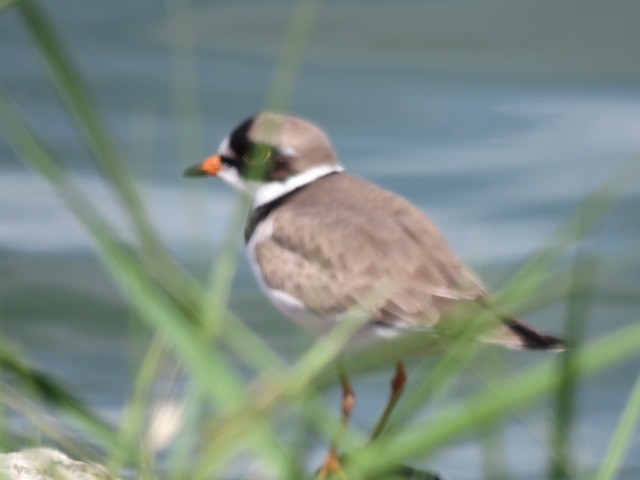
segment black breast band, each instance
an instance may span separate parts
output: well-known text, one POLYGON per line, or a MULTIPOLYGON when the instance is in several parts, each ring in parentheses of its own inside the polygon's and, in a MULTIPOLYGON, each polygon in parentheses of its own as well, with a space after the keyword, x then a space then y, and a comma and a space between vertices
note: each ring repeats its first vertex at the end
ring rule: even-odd
MULTIPOLYGON (((251 210, 248 217, 245 225, 244 234, 245 242, 248 243, 259 223, 267 217, 272 212, 286 201, 310 185, 315 182, 310 182, 299 187, 269 202, 251 210)), ((321 177, 314 181, 322 179, 339 172, 335 171, 321 177)))

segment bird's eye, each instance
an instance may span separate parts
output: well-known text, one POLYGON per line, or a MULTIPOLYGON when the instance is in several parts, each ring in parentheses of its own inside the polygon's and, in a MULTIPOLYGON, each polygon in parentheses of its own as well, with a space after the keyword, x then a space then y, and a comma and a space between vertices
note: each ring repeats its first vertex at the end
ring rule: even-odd
POLYGON ((271 147, 263 145, 258 145, 250 151, 243 159, 250 165, 258 165, 263 164, 270 160, 272 156, 273 151, 271 147))

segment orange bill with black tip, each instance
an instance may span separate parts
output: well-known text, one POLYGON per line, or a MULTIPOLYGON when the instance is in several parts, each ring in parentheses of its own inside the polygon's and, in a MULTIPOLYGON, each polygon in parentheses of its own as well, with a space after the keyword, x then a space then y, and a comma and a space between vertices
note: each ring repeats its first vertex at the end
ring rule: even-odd
POLYGON ((216 176, 222 167, 222 160, 220 155, 215 154, 207 158, 201 163, 197 165, 191 167, 186 170, 183 175, 187 177, 216 176))

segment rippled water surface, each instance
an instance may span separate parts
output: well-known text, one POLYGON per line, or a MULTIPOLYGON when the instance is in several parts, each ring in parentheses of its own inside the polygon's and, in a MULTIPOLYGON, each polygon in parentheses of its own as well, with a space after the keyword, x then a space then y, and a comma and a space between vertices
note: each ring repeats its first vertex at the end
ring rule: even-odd
MULTIPOLYGON (((558 229, 589 194, 640 150, 640 64, 638 60, 640 3, 633 1, 575 3, 491 1, 362 1, 326 2, 320 7, 292 94, 291 110, 319 122, 329 133, 347 169, 409 198, 432 216, 461 255, 496 289, 558 229)), ((212 262, 231 219, 235 196, 226 186, 213 181, 187 182, 181 178, 182 169, 215 149, 230 127, 264 106, 292 3, 279 1, 195 2, 185 10, 182 2, 111 2, 47 1, 45 7, 94 92, 138 183, 162 237, 179 259, 212 262)), ((119 415, 130 386, 131 320, 123 298, 94 257, 92 241, 43 181, 25 168, 4 141, 0 139, 0 305, 3 331, 40 367, 66 381, 113 419, 119 415)), ((0 17, 0 83, 74 170, 81 184, 127 238, 127 227, 108 191, 95 174, 88 158, 43 74, 17 15, 8 7, 0 17)), ((599 254, 602 270, 588 324, 589 339, 637 321, 640 308, 640 188, 629 189, 585 244, 599 254)), ((580 391, 576 436, 577 457, 583 468, 598 466, 640 366, 637 358, 585 382, 580 391)), ((291 359, 305 349, 311 338, 295 330, 262 299, 245 263, 241 263, 232 294, 233 309, 291 359)), ((514 479, 538 479, 545 470, 546 421, 551 415, 543 400, 535 413, 512 419, 505 430, 505 458, 514 479)), ((482 461, 477 439, 470 438, 421 465, 453 479, 478 479, 482 461)), ((387 371, 356 380, 361 399, 354 421, 365 429, 386 395, 387 371)), ((563 302, 528 314, 531 321, 553 332, 562 332, 563 302)), ((506 353, 516 369, 542 360, 541 354, 506 353)), ((640 476, 640 459, 632 453, 620 478, 630 480, 640 476)), ((630 450, 640 451, 638 437, 630 450)))

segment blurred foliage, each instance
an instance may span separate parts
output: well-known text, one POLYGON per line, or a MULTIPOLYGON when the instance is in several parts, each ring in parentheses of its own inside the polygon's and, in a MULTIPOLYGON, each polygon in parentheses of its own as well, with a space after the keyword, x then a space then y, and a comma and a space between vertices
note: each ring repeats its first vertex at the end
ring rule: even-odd
MULTIPOLYGON (((82 190, 46 139, 46 132, 36 131, 8 96, 0 91, 0 123, 6 138, 26 164, 48 181, 94 238, 100 258, 140 319, 156 333, 136 373, 135 388, 118 425, 109 424, 58 381, 32 369, 17 350, 0 341, 1 388, 0 400, 8 411, 22 417, 42 435, 42 442, 53 443, 81 457, 99 459, 117 474, 133 470, 142 478, 223 478, 238 459, 257 464, 267 478, 300 478, 307 469, 302 441, 279 434, 278 418, 285 410, 289 421, 297 414, 301 432, 321 434, 329 442, 339 424, 338 409, 326 404, 319 391, 334 379, 333 365, 341 349, 360 325, 358 318, 342 324, 290 365, 226 307, 235 266, 237 234, 241 228, 248 201, 242 198, 222 256, 203 285, 173 259, 154 230, 126 163, 99 115, 94 98, 39 5, 31 0, 20 0, 12 6, 20 16, 47 75, 104 180, 109 184, 135 229, 135 244, 122 244, 100 208, 82 190), (189 378, 188 391, 154 404, 152 390, 164 356, 174 356, 179 374, 189 378), (245 383, 236 359, 252 372, 253 380, 245 383)), ((343 448, 351 448, 346 466, 348 478, 436 478, 401 465, 420 455, 423 459, 467 434, 480 431, 500 431, 502 419, 535 402, 542 395, 556 394, 557 402, 556 432, 552 441, 557 454, 550 457, 550 479, 571 478, 575 471, 570 434, 576 385, 585 378, 628 359, 640 352, 640 326, 639 322, 583 346, 582 324, 576 320, 588 317, 591 289, 597 273, 597 259, 577 256, 573 272, 565 275, 552 272, 553 263, 581 241, 626 190, 640 178, 640 162, 633 158, 592 195, 541 252, 516 273, 498 297, 505 309, 526 306, 537 291, 549 290, 548 302, 566 290, 567 277, 570 291, 567 335, 574 347, 569 354, 551 356, 542 364, 513 376, 496 376, 482 390, 443 408, 435 419, 415 421, 416 413, 448 387, 459 372, 473 364, 481 347, 472 343, 472 335, 463 336, 440 356, 431 369, 418 371, 386 434, 368 443, 355 428, 349 431, 343 448)), ((266 107, 285 111, 319 1, 297 1, 285 37, 280 63, 266 107)), ((640 382, 632 393, 598 479, 615 478, 640 412, 640 382)), ((373 356, 365 350, 349 361, 350 371, 358 372, 377 367, 411 349, 424 348, 425 339, 417 336, 380 347, 373 356)), ((21 438, 4 414, 0 426, 3 448, 15 448, 21 438)), ((1 10, 12 2, 0 2, 1 10)))

